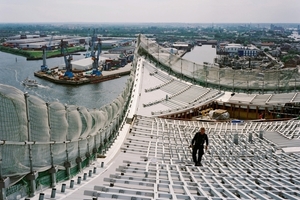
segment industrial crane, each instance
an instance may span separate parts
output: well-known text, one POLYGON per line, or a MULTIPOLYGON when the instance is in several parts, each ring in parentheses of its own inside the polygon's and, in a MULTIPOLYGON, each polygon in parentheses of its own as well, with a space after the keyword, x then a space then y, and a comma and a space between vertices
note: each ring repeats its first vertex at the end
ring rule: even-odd
POLYGON ((66 44, 66 42, 65 44, 63 40, 61 40, 61 53, 64 57, 65 64, 66 68, 66 72, 65 72, 64 76, 68 76, 66 77, 70 78, 74 77, 74 75, 72 71, 72 67, 71 60, 73 60, 72 54, 71 56, 67 51, 66 44), (68 53, 68 58, 67 56, 68 53))
POLYGON ((48 67, 46 63, 46 56, 47 58, 46 53, 48 48, 51 48, 51 43, 53 39, 53 35, 52 35, 49 41, 48 47, 47 45, 43 47, 43 65, 41 67, 41 71, 48 71, 48 67))
POLYGON ((98 68, 99 66, 99 59, 101 51, 101 43, 100 39, 98 39, 97 48, 97 56, 95 56, 95 42, 96 38, 97 38, 95 34, 95 30, 94 30, 92 38, 91 55, 91 57, 93 61, 92 68, 93 68, 92 73, 92 74, 97 76, 101 76, 101 70, 100 72, 98 68))
POLYGON ((93 65, 92 64, 93 68, 92 74, 97 75, 95 76, 100 76, 102 74, 100 70, 99 72, 98 66, 99 68, 99 59, 101 51, 101 43, 100 39, 98 39, 97 48, 97 55, 95 58, 95 54, 93 57, 92 55, 93 65))
MULTIPOLYGON (((89 38, 89 33, 88 35, 88 40, 87 38, 88 42, 87 40, 88 45, 87 50, 85 54, 85 58, 87 58, 91 56, 91 53, 89 51, 90 45, 91 47, 91 42, 89 38)), ((90 30, 89 28, 88 30, 90 30)))
POLYGON ((95 46, 95 42, 97 37, 95 33, 95 28, 93 31, 93 34, 91 38, 90 49, 91 49, 90 56, 91 58, 92 56, 92 60, 94 56, 95 58, 95 50, 94 52, 95 46))

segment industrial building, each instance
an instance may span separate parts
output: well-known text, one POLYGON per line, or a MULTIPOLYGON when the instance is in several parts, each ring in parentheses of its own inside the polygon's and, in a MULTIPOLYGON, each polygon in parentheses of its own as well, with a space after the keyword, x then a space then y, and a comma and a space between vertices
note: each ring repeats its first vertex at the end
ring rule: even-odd
POLYGON ((116 47, 109 50, 108 51, 109 53, 116 54, 121 54, 123 53, 128 54, 132 54, 134 51, 135 47, 133 46, 119 46, 121 47, 116 47))
POLYGON ((48 48, 54 49, 59 47, 62 39, 65 43, 66 42, 71 46, 84 45, 87 38, 86 37, 66 36, 48 36, 46 37, 29 38, 25 39, 9 39, 3 43, 3 46, 5 46, 27 50, 28 49, 36 50, 40 50, 47 45, 47 49, 48 48))
MULTIPOLYGON (((68 44, 70 46, 75 46, 87 44, 90 39, 89 37, 67 36, 49 36, 41 37, 38 35, 31 35, 25 37, 17 36, 9 37, 3 44, 3 46, 22 49, 27 50, 29 49, 34 50, 40 50, 47 45, 47 49, 48 48, 54 49, 59 47, 62 40, 68 44)), ((102 49, 111 49, 117 47, 132 46, 133 42, 134 44, 135 39, 123 38, 103 38, 99 37, 97 38, 101 39, 102 49)), ((94 42, 96 43, 99 41, 97 40, 94 42)), ((131 47, 131 51, 133 47, 131 47)))

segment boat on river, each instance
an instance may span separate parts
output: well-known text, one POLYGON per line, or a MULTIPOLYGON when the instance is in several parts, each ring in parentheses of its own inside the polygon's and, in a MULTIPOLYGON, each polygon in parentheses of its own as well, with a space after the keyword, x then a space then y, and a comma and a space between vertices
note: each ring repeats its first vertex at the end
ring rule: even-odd
POLYGON ((30 79, 28 77, 22 81, 22 84, 26 86, 38 86, 38 82, 36 80, 30 79))

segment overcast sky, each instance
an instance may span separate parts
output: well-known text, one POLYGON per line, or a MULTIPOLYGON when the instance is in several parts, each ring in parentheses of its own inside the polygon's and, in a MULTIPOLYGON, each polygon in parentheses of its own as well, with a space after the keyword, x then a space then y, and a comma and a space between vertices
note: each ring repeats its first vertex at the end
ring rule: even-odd
POLYGON ((0 23, 15 22, 13 23, 24 22, 155 22, 172 22, 195 23, 300 23, 300 0, 0 0, 0 23))

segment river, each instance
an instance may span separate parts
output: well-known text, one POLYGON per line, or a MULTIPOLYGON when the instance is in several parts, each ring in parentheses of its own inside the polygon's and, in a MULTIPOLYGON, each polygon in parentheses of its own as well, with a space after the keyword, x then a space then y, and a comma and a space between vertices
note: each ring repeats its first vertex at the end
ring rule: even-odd
MULTIPOLYGON (((47 102, 52 102, 56 101, 65 104, 83 106, 91 109, 94 108, 99 108, 104 105, 108 104, 121 93, 128 78, 128 76, 124 76, 116 79, 95 84, 90 84, 77 86, 69 85, 59 85, 34 76, 34 72, 40 70, 40 66, 42 65, 42 60, 27 61, 25 57, 18 56, 2 52, 0 52, 0 84, 6 84, 17 88, 24 92, 28 92, 29 94, 37 96, 47 102), (26 77, 37 80, 40 85, 37 87, 31 87, 25 86, 21 83, 26 77)), ((60 65, 65 63, 63 57, 56 58, 47 59, 47 64, 49 68, 60 65)), ((74 55, 72 60, 78 60, 85 57, 82 55, 74 55)))
POLYGON ((190 52, 186 53, 183 57, 183 59, 189 60, 198 64, 203 64, 203 62, 214 63, 214 57, 215 59, 217 57, 216 52, 216 48, 213 48, 212 45, 204 45, 200 46, 195 46, 190 52))
POLYGON ((292 38, 296 41, 300 41, 300 36, 298 32, 299 31, 293 31, 291 35, 287 37, 292 38))

